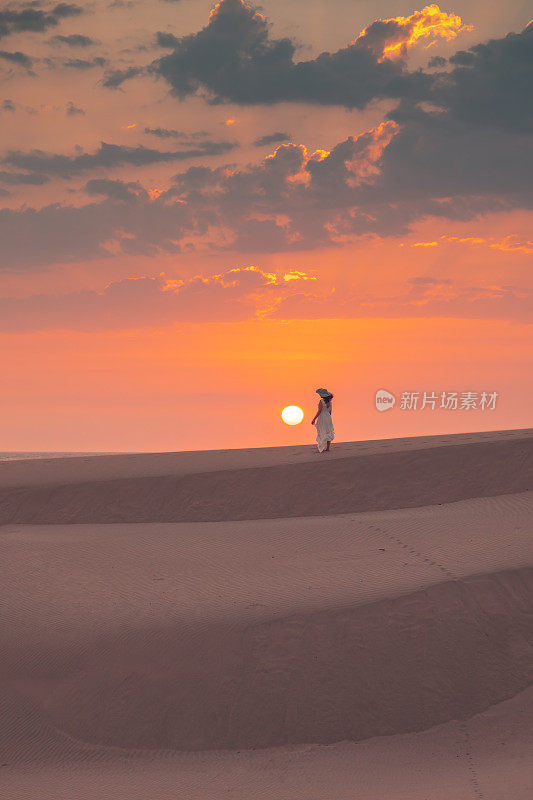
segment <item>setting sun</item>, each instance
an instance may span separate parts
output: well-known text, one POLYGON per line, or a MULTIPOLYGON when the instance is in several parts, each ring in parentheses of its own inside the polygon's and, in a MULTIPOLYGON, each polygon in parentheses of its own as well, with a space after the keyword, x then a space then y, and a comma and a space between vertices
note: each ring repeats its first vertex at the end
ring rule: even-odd
POLYGON ((284 422, 289 425, 295 425, 300 423, 303 419, 304 414, 301 408, 297 406, 287 406, 282 410, 281 416, 284 422))

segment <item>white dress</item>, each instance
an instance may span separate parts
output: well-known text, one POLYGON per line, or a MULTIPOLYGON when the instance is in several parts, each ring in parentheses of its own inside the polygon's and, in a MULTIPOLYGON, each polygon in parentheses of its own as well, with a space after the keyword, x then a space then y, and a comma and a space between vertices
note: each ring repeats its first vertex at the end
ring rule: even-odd
POLYGON ((317 443, 318 451, 321 452, 325 450, 328 441, 332 441, 334 438, 334 429, 331 414, 331 402, 328 404, 321 398, 320 402, 322 409, 316 421, 317 435, 316 439, 317 443))

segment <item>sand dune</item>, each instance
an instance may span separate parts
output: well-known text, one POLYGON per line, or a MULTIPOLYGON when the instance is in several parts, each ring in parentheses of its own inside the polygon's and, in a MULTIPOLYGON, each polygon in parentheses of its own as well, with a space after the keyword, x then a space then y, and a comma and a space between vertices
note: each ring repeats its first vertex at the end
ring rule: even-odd
POLYGON ((210 749, 242 749, 306 743, 324 744, 421 730, 452 719, 464 719, 525 689, 533 680, 533 632, 530 613, 533 603, 533 569, 498 573, 439 584, 415 593, 364 605, 238 624, 236 620, 145 627, 103 640, 95 640, 70 663, 69 673, 54 688, 52 679, 43 698, 45 712, 56 727, 83 741, 126 748, 195 750, 210 749))
POLYGON ((402 443, 365 443, 366 453, 349 444, 327 463, 308 450, 235 451, 224 469, 224 453, 196 455, 188 473, 185 455, 104 456, 99 480, 96 460, 67 459, 0 465, 0 558, 3 564, 0 675, 2 683, 0 749, 3 754, 0 776, 9 800, 28 798, 155 798, 269 798, 279 800, 376 799, 527 800, 531 795, 533 644, 532 432, 491 432, 488 440, 406 440, 402 443), (329 501, 316 487, 327 484, 329 501))
MULTIPOLYGON (((13 523, 68 524, 92 522, 135 522, 206 521, 336 514, 359 511, 410 507, 527 490, 533 485, 533 433, 527 432, 520 436, 513 434, 511 440, 492 434, 492 439, 448 444, 441 441, 434 446, 415 449, 411 446, 389 452, 356 453, 343 458, 337 450, 334 458, 309 449, 294 463, 286 463, 287 454, 278 452, 278 463, 260 465, 260 454, 254 453, 253 465, 230 469, 214 468, 219 462, 215 456, 212 466, 205 460, 201 471, 187 471, 182 454, 176 454, 175 461, 180 466, 173 469, 168 463, 161 475, 152 475, 153 457, 147 456, 150 475, 75 482, 74 475, 84 473, 82 460, 68 458, 70 475, 67 482, 52 462, 35 464, 27 483, 21 477, 21 485, 10 487, 10 476, 21 475, 21 464, 5 463, 0 472, 0 524, 13 523), (39 474, 46 484, 36 485, 39 474)), ((131 457, 109 456, 116 471, 122 463, 127 474, 131 469, 131 457)), ((133 462, 138 472, 142 467, 143 457, 138 455, 133 462)), ((98 457, 90 457, 91 468, 98 457)), ((271 461, 273 454, 269 452, 267 462, 271 461)))

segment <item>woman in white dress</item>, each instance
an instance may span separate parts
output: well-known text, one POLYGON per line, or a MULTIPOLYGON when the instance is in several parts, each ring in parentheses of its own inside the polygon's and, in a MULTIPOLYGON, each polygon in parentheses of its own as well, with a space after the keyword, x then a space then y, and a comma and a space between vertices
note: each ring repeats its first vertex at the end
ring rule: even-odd
POLYGON ((333 395, 327 390, 323 388, 315 390, 320 396, 317 412, 311 423, 313 425, 316 420, 317 435, 316 439, 319 452, 326 452, 330 450, 330 444, 334 437, 334 430, 331 413, 331 402, 333 395))

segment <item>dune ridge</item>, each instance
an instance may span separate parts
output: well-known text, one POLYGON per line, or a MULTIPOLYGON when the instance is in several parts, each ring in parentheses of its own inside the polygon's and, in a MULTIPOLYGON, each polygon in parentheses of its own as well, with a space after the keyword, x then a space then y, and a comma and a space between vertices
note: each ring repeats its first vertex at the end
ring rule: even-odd
POLYGON ((188 474, 117 478, 100 481, 0 488, 0 524, 17 523, 62 524, 132 522, 212 521, 337 514, 359 511, 404 508, 523 491, 533 488, 533 435, 507 440, 475 442, 335 458, 330 461, 323 455, 316 461, 201 472, 188 474))

